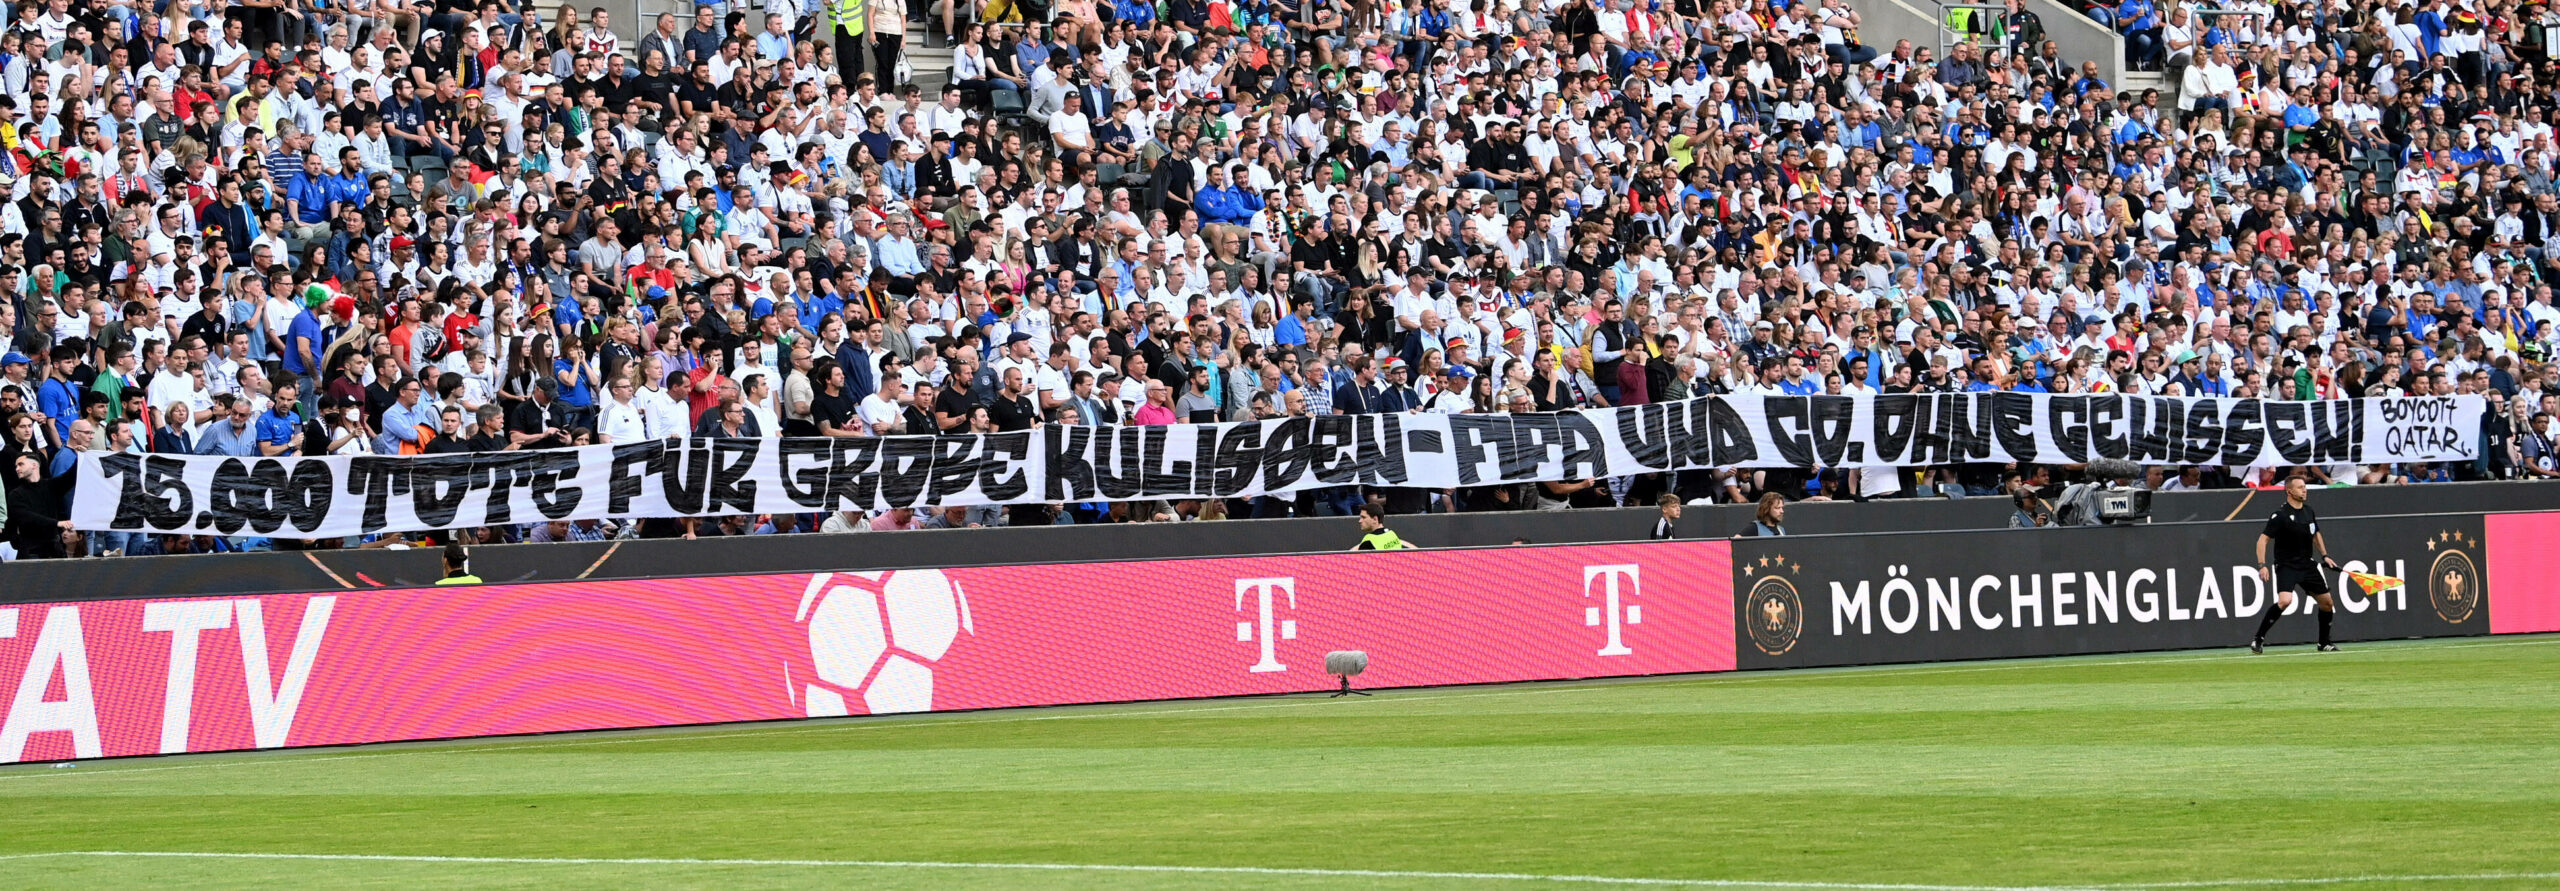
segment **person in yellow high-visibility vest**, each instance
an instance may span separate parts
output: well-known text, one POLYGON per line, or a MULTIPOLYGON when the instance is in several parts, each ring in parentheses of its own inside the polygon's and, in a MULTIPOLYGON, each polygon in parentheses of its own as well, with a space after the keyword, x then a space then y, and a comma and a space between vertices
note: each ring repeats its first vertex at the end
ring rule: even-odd
POLYGON ((841 78, 848 91, 852 90, 862 72, 864 54, 862 37, 870 30, 869 0, 826 0, 826 11, 834 37, 835 53, 841 78))
POLYGON ((441 586, 476 585, 483 584, 482 580, 471 572, 468 563, 468 552, 458 541, 448 544, 444 552, 445 576, 434 584, 441 586))
POLYGON ((1365 504, 1360 510, 1358 520, 1363 536, 1351 550, 1389 550, 1415 548, 1414 544, 1405 541, 1385 525, 1383 508, 1374 504, 1365 504))

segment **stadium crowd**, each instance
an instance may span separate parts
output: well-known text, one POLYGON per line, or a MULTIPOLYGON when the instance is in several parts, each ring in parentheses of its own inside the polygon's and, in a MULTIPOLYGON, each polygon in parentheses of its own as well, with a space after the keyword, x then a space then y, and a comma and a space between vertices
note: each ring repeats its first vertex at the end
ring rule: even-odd
MULTIPOLYGON (((2480 392, 2494 404, 2477 463, 2307 469, 2337 484, 2560 476, 2554 453, 2555 112, 2560 90, 2544 6, 2495 0, 2127 2, 2090 12, 2122 31, 2136 68, 2163 68, 2175 90, 2117 90, 2091 60, 2067 60, 2021 4, 1954 48, 1862 45, 1859 9, 1845 0, 953 0, 934 8, 821 0, 659 17, 632 43, 615 37, 605 8, 538 10, 501 0, 15 0, 0 34, 0 334, 0 439, 10 543, 19 557, 265 548, 258 540, 70 532, 66 505, 79 451, 236 455, 444 454, 695 436, 874 436, 1067 424, 1155 424, 1349 412, 1502 412, 1636 404, 1711 394, 2011 390, 2326 398, 2480 392), (928 16, 956 40, 952 70, 908 82, 902 34, 928 16)), ((1372 493, 1398 510, 1544 509, 1685 498, 1981 496, 2067 469, 1989 467, 1713 472, 1451 492, 1372 493)), ((1348 513, 1362 493, 1221 502, 545 524, 470 532, 480 542, 1348 513)), ((2261 483, 2290 469, 2157 469, 2163 489, 2261 483)))

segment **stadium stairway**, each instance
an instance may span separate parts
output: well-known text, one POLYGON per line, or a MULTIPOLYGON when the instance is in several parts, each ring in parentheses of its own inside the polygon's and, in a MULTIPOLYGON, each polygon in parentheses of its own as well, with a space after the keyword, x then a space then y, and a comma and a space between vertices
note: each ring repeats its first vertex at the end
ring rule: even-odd
MULTIPOLYGON (((903 49, 912 71, 912 80, 932 96, 948 82, 953 53, 949 47, 929 46, 930 35, 924 23, 910 21, 907 27, 903 49)), ((646 33, 658 12, 677 12, 681 15, 690 6, 662 0, 636 0, 630 12, 616 10, 615 32, 621 39, 621 50, 627 54, 636 50, 639 36, 646 33), (630 16, 628 21, 621 17, 626 14, 630 16)), ((761 15, 763 5, 759 2, 748 9, 751 15, 761 15)))
POLYGON ((912 73, 912 81, 921 87, 929 99, 938 95, 939 89, 948 83, 954 52, 948 46, 935 46, 930 38, 934 37, 923 22, 910 22, 905 37, 903 49, 912 73))
POLYGON ((2157 90, 2161 93, 2163 108, 2174 110, 2179 86, 2177 81, 2164 72, 2154 71, 2128 71, 2122 75, 2119 93, 2138 96, 2146 90, 2157 90))

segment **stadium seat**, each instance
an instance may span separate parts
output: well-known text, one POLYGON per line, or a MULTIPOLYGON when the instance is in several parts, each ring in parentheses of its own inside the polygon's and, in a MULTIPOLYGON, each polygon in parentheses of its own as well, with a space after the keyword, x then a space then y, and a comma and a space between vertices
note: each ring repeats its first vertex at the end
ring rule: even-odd
POLYGON ((1016 128, 1022 127, 1025 120, 1027 107, 1020 93, 1006 90, 996 90, 991 93, 992 115, 997 121, 1005 126, 1016 128))

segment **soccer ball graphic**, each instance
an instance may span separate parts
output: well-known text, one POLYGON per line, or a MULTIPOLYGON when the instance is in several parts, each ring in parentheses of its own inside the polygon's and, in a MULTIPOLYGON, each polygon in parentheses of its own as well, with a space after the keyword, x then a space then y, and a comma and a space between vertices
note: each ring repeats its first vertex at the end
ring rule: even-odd
POLYGON ((944 655, 962 631, 975 634, 964 591, 938 569, 814 575, 804 593, 795 621, 806 622, 814 680, 797 691, 809 717, 854 715, 853 701, 859 699, 865 715, 928 711, 932 706, 933 679, 930 665, 944 655))

